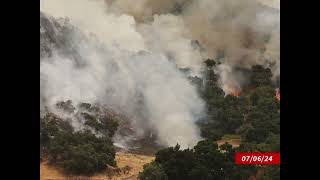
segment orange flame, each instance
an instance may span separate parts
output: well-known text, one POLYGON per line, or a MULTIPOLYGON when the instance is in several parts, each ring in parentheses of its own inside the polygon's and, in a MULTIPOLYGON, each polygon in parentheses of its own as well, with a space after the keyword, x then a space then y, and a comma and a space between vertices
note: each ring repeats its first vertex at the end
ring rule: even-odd
POLYGON ((280 89, 278 88, 277 87, 275 97, 277 101, 280 101, 280 89))
POLYGON ((240 91, 236 90, 232 92, 229 94, 236 97, 238 97, 240 96, 240 91))
POLYGON ((234 87, 230 86, 226 86, 225 85, 224 90, 227 96, 228 95, 235 96, 235 97, 239 97, 240 95, 240 90, 234 87))

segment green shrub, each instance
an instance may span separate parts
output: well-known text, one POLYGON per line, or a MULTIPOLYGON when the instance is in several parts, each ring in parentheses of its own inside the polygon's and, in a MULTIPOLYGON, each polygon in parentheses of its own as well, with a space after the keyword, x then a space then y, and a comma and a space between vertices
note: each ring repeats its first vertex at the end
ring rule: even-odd
POLYGON ((160 165, 154 161, 145 165, 144 166, 144 171, 139 173, 139 179, 142 180, 168 180, 168 178, 166 174, 160 165))
POLYGON ((115 158, 115 150, 113 146, 112 142, 109 138, 103 137, 97 137, 89 131, 80 132, 70 133, 62 132, 55 136, 50 144, 49 149, 49 162, 57 165, 63 167, 66 173, 77 174, 90 175, 96 172, 103 170, 107 164, 114 166, 116 164, 114 160, 115 158))

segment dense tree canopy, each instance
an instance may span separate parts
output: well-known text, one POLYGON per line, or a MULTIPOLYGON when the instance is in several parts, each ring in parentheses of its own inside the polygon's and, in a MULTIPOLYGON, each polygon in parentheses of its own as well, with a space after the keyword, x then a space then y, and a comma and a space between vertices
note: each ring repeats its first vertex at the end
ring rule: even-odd
POLYGON ((280 134, 280 102, 275 99, 275 87, 272 85, 271 80, 272 75, 271 70, 260 65, 251 66, 253 67, 248 70, 243 70, 246 74, 250 74, 250 81, 241 93, 240 96, 225 95, 218 82, 219 77, 215 72, 215 68, 217 64, 214 60, 209 59, 205 61, 204 80, 204 87, 201 92, 203 98, 206 102, 207 106, 207 118, 198 122, 201 128, 201 135, 206 138, 217 140, 223 136, 223 134, 240 134, 244 142, 265 143, 266 139, 272 134, 280 134))
MULTIPOLYGON (((144 171, 139 174, 140 180, 177 180, 181 179, 190 180, 207 180, 211 179, 224 180, 248 179, 251 175, 259 179, 279 179, 279 166, 260 167, 256 166, 238 166, 234 164, 234 152, 280 152, 280 101, 275 98, 275 89, 271 80, 272 74, 269 68, 258 65, 244 71, 250 75, 250 81, 243 88, 239 96, 225 94, 219 83, 219 76, 215 71, 218 64, 213 60, 209 59, 205 61, 204 75, 202 79, 198 77, 189 77, 190 81, 196 85, 201 96, 206 103, 207 111, 206 116, 198 121, 203 140, 198 142, 194 148, 181 150, 178 144, 174 147, 168 147, 157 152, 154 161, 144 166, 144 171), (219 145, 215 142, 227 134, 234 134, 241 137, 241 144, 236 149, 229 144, 219 145)), ((57 103, 56 108, 83 121, 83 130, 76 132, 70 124, 70 119, 63 118, 55 114, 48 112, 40 118, 40 151, 48 154, 49 162, 61 166, 66 172, 76 174, 92 174, 105 168, 106 165, 115 165, 115 151, 111 140, 118 127, 119 120, 117 116, 111 114, 101 106, 84 103, 74 106, 71 101, 57 103)))
POLYGON ((168 180, 168 178, 166 174, 160 165, 153 161, 153 162, 144 165, 144 171, 139 173, 139 179, 142 180, 168 180))
POLYGON ((214 60, 207 59, 205 62, 204 74, 206 76, 202 79, 202 83, 198 82, 193 84, 197 85, 201 84, 200 93, 207 105, 207 116, 198 122, 202 136, 206 139, 201 141, 192 149, 180 150, 179 145, 161 150, 156 153, 156 158, 153 164, 163 169, 169 180, 183 179, 190 180, 228 179, 232 180, 241 179, 247 179, 252 176, 258 179, 280 179, 279 166, 270 166, 266 167, 252 166, 238 166, 234 164, 234 153, 238 151, 241 152, 280 152, 280 101, 275 98, 275 88, 272 83, 271 79, 272 75, 271 70, 260 65, 253 66, 251 69, 244 70, 246 74, 250 74, 250 82, 247 82, 239 96, 226 95, 221 88, 218 81, 219 78, 215 71, 217 64, 214 60), (229 144, 224 144, 219 147, 215 142, 227 134, 236 134, 241 136, 241 143, 239 147, 234 148, 229 144))
POLYGON ((256 87, 259 86, 268 85, 266 86, 271 85, 271 81, 272 73, 270 69, 269 68, 265 68, 261 65, 254 65, 256 66, 252 66, 251 72, 252 70, 251 81, 251 85, 256 87))
POLYGON ((62 133, 58 133, 52 141, 49 147, 49 162, 59 165, 64 168, 67 173, 78 174, 82 174, 89 175, 101 170, 105 168, 107 164, 112 165, 116 164, 114 160, 115 156, 115 151, 111 140, 107 138, 99 138, 97 137, 89 131, 80 132, 68 133, 64 132, 62 133))
MULTIPOLYGON (((169 180, 178 180, 182 179, 189 180, 199 180, 197 179, 205 180, 218 179, 216 180, 235 179, 248 179, 248 177, 255 173, 257 169, 255 166, 251 166, 243 167, 235 165, 233 159, 236 149, 232 148, 232 146, 228 144, 224 144, 219 149, 217 143, 211 140, 204 140, 199 142, 193 149, 189 149, 181 150, 179 146, 171 147, 161 150, 156 153, 156 158, 152 165, 156 167, 161 167, 169 180)), ((145 166, 143 173, 145 179, 152 179, 152 174, 148 175, 146 171, 150 171, 149 167, 145 166)))
POLYGON ((71 119, 50 112, 46 112, 40 119, 40 149, 41 155, 48 159, 49 163, 62 167, 66 173, 77 174, 90 175, 101 170, 105 169, 106 165, 116 165, 115 160, 115 150, 111 139, 117 129, 118 125, 117 117, 108 114, 104 108, 97 105, 92 105, 88 103, 80 103, 76 112, 76 106, 75 108, 70 100, 65 102, 60 102, 56 104, 57 109, 68 115, 67 117, 72 117, 80 122, 84 119, 84 123, 82 126, 82 130, 75 131, 71 125, 71 119))

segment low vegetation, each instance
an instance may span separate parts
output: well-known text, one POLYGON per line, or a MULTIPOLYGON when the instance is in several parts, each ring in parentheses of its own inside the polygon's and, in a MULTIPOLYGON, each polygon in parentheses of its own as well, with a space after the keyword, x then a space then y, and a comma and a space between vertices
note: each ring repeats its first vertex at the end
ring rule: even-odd
POLYGON ((258 65, 254 66, 250 69, 244 70, 249 77, 250 81, 242 89, 240 93, 226 95, 220 87, 217 74, 215 72, 215 68, 218 63, 209 59, 205 62, 206 66, 204 80, 192 78, 193 82, 198 86, 199 93, 206 102, 207 106, 207 117, 200 120, 198 124, 201 130, 201 135, 206 139, 201 141, 192 149, 181 150, 179 145, 161 150, 157 152, 155 161, 145 166, 145 170, 140 175, 140 179, 152 179, 154 174, 162 174, 162 177, 171 180, 186 179, 184 180, 235 179, 247 179, 252 176, 259 180, 272 179, 280 179, 280 166, 239 166, 234 164, 234 153, 238 151, 241 152, 280 152, 280 101, 275 98, 275 92, 276 86, 271 82, 272 74, 269 68, 258 65), (233 147, 227 143, 220 146, 214 141, 220 140, 227 141, 236 139, 241 140, 240 147, 233 147), (152 173, 149 172, 152 168, 152 173))
MULTIPOLYGON (((250 81, 242 89, 240 93, 226 95, 219 85, 219 78, 215 72, 215 68, 218 63, 209 59, 205 63, 204 79, 196 77, 190 77, 191 81, 197 86, 199 93, 207 104, 207 116, 198 121, 203 139, 194 148, 181 150, 179 145, 159 150, 155 155, 155 160, 144 166, 144 170, 139 175, 140 180, 175 180, 182 179, 186 180, 233 179, 247 179, 252 176, 258 179, 279 179, 279 166, 238 166, 234 164, 234 153, 238 151, 243 152, 280 152, 280 101, 275 98, 275 87, 271 80, 272 75, 270 69, 262 66, 254 66, 245 72, 250 76, 250 81), (240 145, 232 148, 231 144, 226 143, 219 146, 216 142, 220 140, 227 142, 231 140, 239 140, 240 145)), ((103 170, 107 167, 115 167, 115 149, 111 140, 119 125, 119 118, 101 106, 87 103, 81 103, 75 107, 71 101, 63 101, 56 104, 57 114, 45 110, 40 119, 40 143, 41 157, 46 157, 49 163, 59 166, 67 173, 81 175, 90 175, 103 170), (81 129, 75 130, 71 123, 81 123, 81 129)))
POLYGON ((118 124, 116 117, 105 112, 106 110, 99 106, 92 106, 91 104, 85 103, 80 104, 77 112, 71 101, 57 103, 57 109, 62 110, 62 113, 70 115, 69 118, 64 118, 52 113, 48 112, 42 117, 40 119, 40 150, 42 158, 47 158, 49 163, 61 167, 66 174, 87 175, 91 175, 105 169, 107 165, 116 166, 115 157, 115 149, 111 140, 112 137, 117 129, 118 124), (75 131, 70 124, 73 121, 79 121, 84 120, 82 127, 83 129, 75 131))

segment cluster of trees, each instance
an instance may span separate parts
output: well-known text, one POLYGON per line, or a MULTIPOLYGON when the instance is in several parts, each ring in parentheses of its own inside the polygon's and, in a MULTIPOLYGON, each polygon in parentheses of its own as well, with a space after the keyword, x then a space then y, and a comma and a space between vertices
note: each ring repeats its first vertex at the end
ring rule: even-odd
POLYGON ((154 179, 159 180, 177 180, 181 179, 190 180, 208 180, 215 179, 219 180, 232 179, 247 179, 257 172, 257 167, 253 166, 236 166, 233 159, 236 149, 229 144, 225 144, 219 147, 216 142, 206 139, 208 140, 199 141, 197 145, 192 149, 187 149, 181 150, 179 145, 161 150, 156 153, 156 157, 154 161, 144 166, 144 171, 139 174, 139 179, 144 180, 154 179))
POLYGON ((110 138, 96 137, 92 132, 88 131, 81 132, 75 132, 71 133, 63 132, 56 135, 52 140, 48 148, 49 160, 50 163, 53 163, 63 168, 66 173, 78 174, 91 175, 98 171, 104 170, 107 164, 114 166, 116 165, 115 158, 115 150, 112 142, 110 138))
POLYGON ((259 180, 275 180, 280 179, 280 171, 279 166, 240 166, 234 164, 234 155, 236 151, 243 152, 243 147, 233 148, 230 144, 226 143, 218 147, 218 144, 211 140, 208 139, 201 141, 192 149, 187 149, 181 150, 179 145, 160 150, 156 154, 155 160, 148 164, 144 165, 144 171, 139 173, 139 180, 178 180, 182 179, 187 180, 210 180, 214 179, 219 180, 240 180, 238 179, 246 180, 251 177, 255 177, 259 180))
POLYGON ((200 142, 192 149, 180 150, 179 146, 167 148, 157 152, 155 161, 145 166, 143 171, 139 176, 141 180, 154 179, 191 179, 247 179, 251 176, 255 176, 258 179, 280 179, 280 166, 238 166, 234 164, 234 154, 236 151, 243 152, 280 152, 280 103, 275 97, 275 91, 276 87, 271 80, 272 76, 271 70, 260 65, 251 66, 251 69, 242 69, 242 74, 246 75, 249 80, 243 87, 240 96, 226 95, 220 87, 218 80, 219 78, 215 70, 219 63, 209 59, 205 62, 204 79, 192 77, 191 81, 198 86, 199 92, 207 105, 207 117, 199 121, 198 125, 200 126, 201 134, 206 140, 200 142), (228 144, 218 147, 215 141, 220 140, 225 134, 235 134, 241 136, 241 143, 239 147, 235 148, 228 144), (159 178, 152 178, 157 176, 159 178))
MULTIPOLYGON (((206 139, 201 141, 192 149, 181 150, 179 145, 160 150, 156 154, 156 159, 151 163, 144 166, 144 171, 139 174, 140 180, 191 179, 248 179, 251 175, 259 179, 279 179, 279 166, 238 166, 234 164, 234 155, 235 151, 246 152, 275 152, 280 151, 280 103, 275 97, 275 86, 271 81, 272 74, 270 69, 259 65, 254 66, 250 69, 243 69, 249 80, 243 87, 240 96, 226 95, 220 87, 218 74, 214 71, 219 63, 210 59, 205 61, 204 78, 190 77, 191 81, 197 85, 199 92, 207 105, 207 116, 198 122, 202 136, 206 139), (235 148, 228 144, 218 147, 216 141, 221 139, 225 134, 238 134, 241 138, 241 143, 239 147, 235 148)), ((55 164, 63 168, 66 173, 89 175, 104 169, 108 165, 115 166, 115 150, 111 139, 118 128, 120 119, 101 106, 84 103, 74 106, 71 101, 63 101, 56 104, 56 110, 65 115, 62 117, 47 110, 40 118, 40 148, 41 156, 46 157, 50 163, 55 164), (69 122, 77 120, 81 124, 82 130, 75 131, 69 122)), ((186 69, 182 71, 187 73, 186 69)))
POLYGON ((215 68, 217 64, 214 60, 207 60, 205 73, 204 86, 200 92, 207 105, 207 111, 208 117, 198 122, 201 129, 202 136, 214 140, 218 140, 225 134, 240 134, 243 142, 260 144, 263 143, 275 143, 280 137, 280 102, 275 97, 275 90, 276 88, 271 79, 272 75, 271 70, 260 65, 256 65, 249 69, 243 70, 248 76, 249 82, 243 87, 240 96, 226 95, 220 87, 218 83, 218 76, 215 72, 215 68))
POLYGON ((70 125, 71 119, 61 117, 56 114, 47 111, 40 119, 40 150, 41 154, 40 158, 47 158, 49 163, 56 165, 62 168, 66 173, 86 175, 90 175, 101 170, 105 169, 107 164, 112 166, 116 166, 115 157, 115 150, 111 139, 118 127, 118 122, 116 117, 106 113, 106 109, 97 105, 93 105, 86 103, 81 103, 76 112, 76 107, 73 106, 71 101, 57 103, 56 107, 64 113, 79 121, 85 121, 82 126, 83 130, 79 131, 75 131, 73 127, 70 125))

